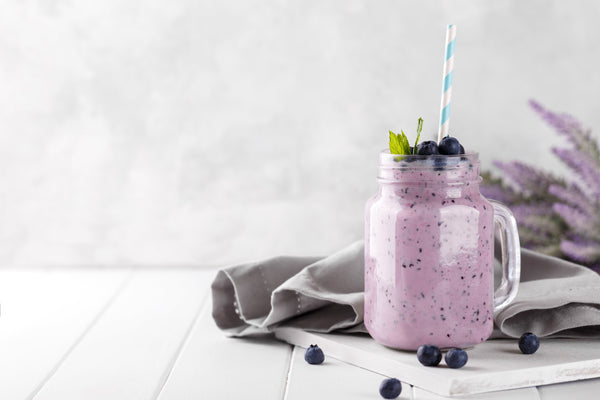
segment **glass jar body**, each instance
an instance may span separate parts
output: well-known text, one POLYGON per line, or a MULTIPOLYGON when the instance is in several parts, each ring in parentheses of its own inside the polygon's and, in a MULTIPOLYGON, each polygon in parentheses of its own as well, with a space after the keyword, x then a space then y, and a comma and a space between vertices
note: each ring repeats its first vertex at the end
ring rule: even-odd
POLYGON ((479 192, 479 163, 476 154, 459 157, 429 158, 408 157, 401 160, 382 153, 380 159, 379 192, 367 202, 365 225, 365 325, 373 338, 385 346, 415 351, 422 344, 433 344, 442 348, 471 346, 487 339, 493 330, 494 292, 493 280, 494 228, 494 208, 479 192))

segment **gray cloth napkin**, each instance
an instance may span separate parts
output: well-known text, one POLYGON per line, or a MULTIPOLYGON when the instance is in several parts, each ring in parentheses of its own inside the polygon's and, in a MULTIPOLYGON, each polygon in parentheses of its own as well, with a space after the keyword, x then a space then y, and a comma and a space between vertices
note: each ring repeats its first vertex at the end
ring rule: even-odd
MULTIPOLYGON (((231 336, 244 336, 271 332, 280 327, 295 327, 310 331, 325 332, 336 330, 350 332, 366 332, 363 322, 364 259, 363 252, 363 242, 359 241, 328 257, 277 257, 258 262, 235 266, 218 271, 212 285, 213 307, 213 317, 218 327, 231 336)), ((532 331, 539 336, 574 337, 600 337, 600 275, 589 269, 563 260, 522 249, 521 254, 522 268, 519 292, 514 301, 495 316, 495 329, 492 337, 519 337, 523 332, 532 331)))

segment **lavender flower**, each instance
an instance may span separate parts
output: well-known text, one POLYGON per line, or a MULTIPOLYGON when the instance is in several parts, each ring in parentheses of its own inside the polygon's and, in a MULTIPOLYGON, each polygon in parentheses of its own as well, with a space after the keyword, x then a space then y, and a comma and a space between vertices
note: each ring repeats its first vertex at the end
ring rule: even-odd
POLYGON ((560 134, 564 135, 574 146, 578 150, 582 153, 589 155, 592 160, 595 160, 597 168, 600 168, 600 148, 595 140, 591 136, 591 131, 584 131, 578 121, 570 115, 564 113, 558 114, 547 110, 534 100, 530 100, 530 104, 533 109, 560 134))
POLYGON ((576 140, 572 133, 575 131, 581 131, 581 127, 578 121, 571 116, 564 113, 558 114, 547 110, 533 99, 530 99, 529 104, 548 124, 554 127, 557 132, 566 135, 574 144, 576 140))
POLYGON ((594 226, 589 223, 589 217, 575 208, 566 204, 557 203, 553 205, 553 209, 557 214, 561 216, 568 226, 575 232, 581 236, 591 239, 596 240, 600 242, 600 231, 597 226, 594 226))
POLYGON ((562 203, 569 204, 587 215, 593 215, 593 213, 597 211, 589 202, 586 196, 579 187, 579 186, 571 183, 567 186, 556 185, 552 185, 548 188, 548 192, 555 197, 562 203))
POLYGON ((552 175, 538 170, 522 162, 516 161, 506 163, 506 162, 495 161, 494 165, 502 171, 520 191, 526 191, 528 194, 533 195, 545 191, 553 184, 563 184, 564 182, 560 179, 552 175))
POLYGON ((487 197, 504 202, 511 207, 518 222, 521 241, 523 246, 545 253, 565 258, 588 266, 600 273, 600 148, 589 130, 585 131, 576 119, 567 114, 550 111, 531 99, 530 104, 534 111, 568 141, 570 148, 552 148, 553 153, 573 172, 568 182, 555 176, 518 161, 494 163, 504 175, 502 179, 492 177, 489 173, 483 173, 484 183, 482 193, 487 197))
POLYGON ((589 189, 592 193, 600 193, 600 165, 594 167, 594 160, 590 160, 587 156, 576 150, 562 149, 553 148, 552 150, 567 166, 578 174, 579 178, 589 189))

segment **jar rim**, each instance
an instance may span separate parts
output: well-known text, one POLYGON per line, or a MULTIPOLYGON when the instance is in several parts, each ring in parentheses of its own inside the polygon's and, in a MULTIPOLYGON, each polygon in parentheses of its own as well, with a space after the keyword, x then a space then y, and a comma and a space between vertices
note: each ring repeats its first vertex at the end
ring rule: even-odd
POLYGON ((405 158, 417 160, 430 158, 437 159, 447 159, 466 158, 472 160, 478 160, 479 153, 475 152, 467 152, 463 154, 451 155, 435 154, 437 155, 417 155, 413 154, 409 155, 405 155, 391 154, 389 149, 385 149, 380 152, 380 159, 383 160, 383 159, 396 162, 401 161, 396 159, 400 157, 403 159, 405 158))
POLYGON ((479 175, 480 161, 479 163, 478 153, 472 152, 456 155, 404 155, 390 154, 389 150, 384 150, 380 153, 379 160, 379 167, 378 180, 382 183, 388 183, 401 182, 405 184, 415 177, 410 172, 418 173, 420 177, 417 182, 432 181, 437 181, 442 174, 444 183, 453 185, 469 182, 479 182, 481 179, 479 175))

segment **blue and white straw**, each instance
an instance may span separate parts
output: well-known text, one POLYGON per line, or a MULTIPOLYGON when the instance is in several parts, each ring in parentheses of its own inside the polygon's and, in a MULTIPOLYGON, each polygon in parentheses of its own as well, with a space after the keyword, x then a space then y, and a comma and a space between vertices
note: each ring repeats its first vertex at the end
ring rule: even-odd
POLYGON ((451 99, 452 80, 453 76, 454 58, 456 31, 456 25, 448 25, 447 29, 446 38, 445 62, 444 66, 443 75, 444 76, 443 83, 441 106, 440 121, 438 136, 438 143, 444 137, 448 135, 449 129, 449 119, 451 99))

